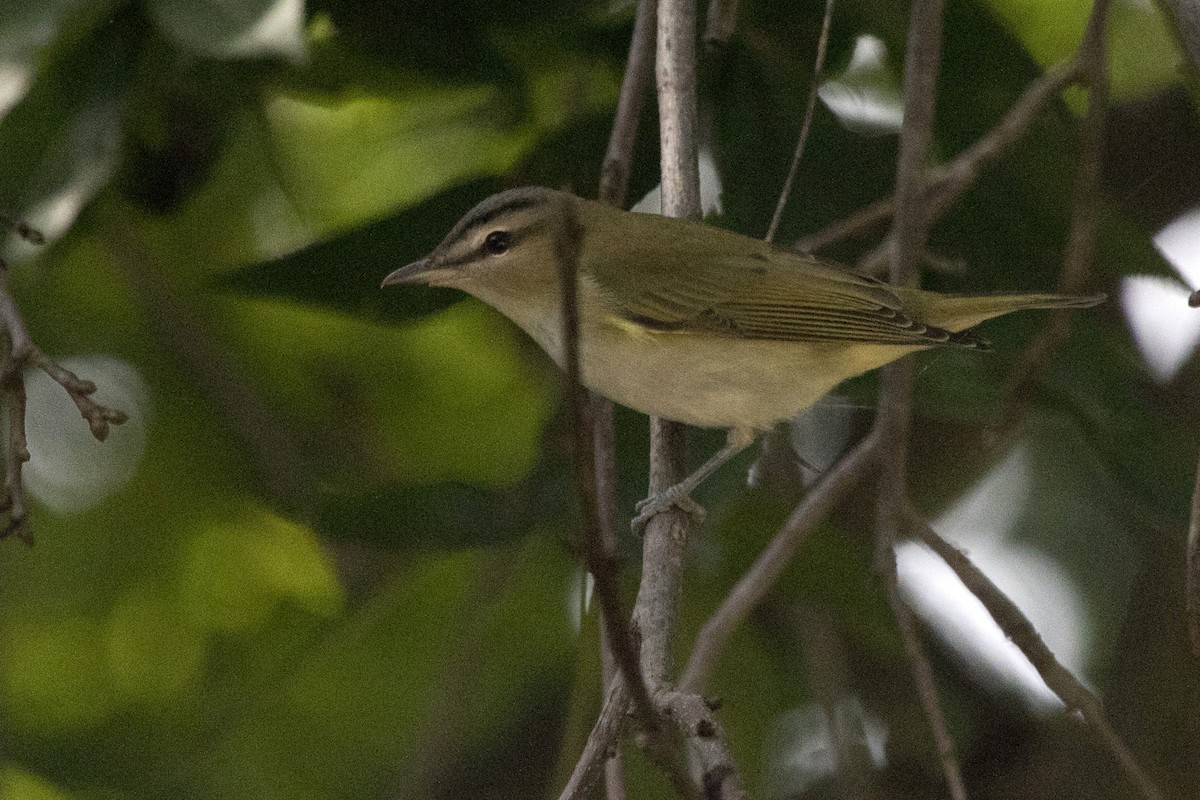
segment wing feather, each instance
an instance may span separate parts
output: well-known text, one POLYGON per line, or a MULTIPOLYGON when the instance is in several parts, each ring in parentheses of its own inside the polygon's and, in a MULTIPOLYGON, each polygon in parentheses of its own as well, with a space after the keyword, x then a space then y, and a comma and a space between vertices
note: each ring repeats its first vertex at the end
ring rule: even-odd
POLYGON ((902 307, 901 300, 886 284, 872 278, 830 266, 813 257, 765 248, 761 251, 742 255, 693 254, 685 262, 677 253, 658 260, 653 270, 639 270, 638 280, 619 279, 613 271, 596 264, 595 278, 624 317, 656 330, 799 342, 834 342, 845 341, 920 346, 953 343, 976 347, 980 342, 972 335, 951 333, 913 318, 902 307))

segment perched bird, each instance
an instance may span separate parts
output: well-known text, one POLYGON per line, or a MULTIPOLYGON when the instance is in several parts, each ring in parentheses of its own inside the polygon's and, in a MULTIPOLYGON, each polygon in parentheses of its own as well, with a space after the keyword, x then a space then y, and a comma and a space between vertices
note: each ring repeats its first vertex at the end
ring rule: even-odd
POLYGON ((634 529, 672 504, 699 513, 688 493, 723 462, 750 444, 761 432, 809 407, 840 382, 915 351, 940 346, 982 348, 986 343, 968 329, 989 318, 1023 309, 1088 307, 1103 301, 1103 295, 1020 294, 950 295, 891 285, 808 255, 777 249, 766 242, 696 222, 629 212, 552 189, 529 187, 500 192, 474 206, 427 257, 388 274, 382 285, 421 283, 460 289, 493 306, 521 327, 562 367, 565 359, 560 267, 564 259, 576 260, 581 381, 591 390, 642 413, 701 427, 729 429, 727 445, 679 484, 639 504, 634 529))

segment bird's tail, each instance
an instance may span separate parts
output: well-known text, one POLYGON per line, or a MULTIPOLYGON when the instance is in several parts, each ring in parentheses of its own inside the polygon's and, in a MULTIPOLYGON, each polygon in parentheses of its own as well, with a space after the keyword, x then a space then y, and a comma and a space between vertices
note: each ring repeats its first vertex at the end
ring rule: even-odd
POLYGON ((952 332, 964 331, 986 320, 1015 311, 1037 309, 1067 309, 1092 307, 1107 299, 1104 294, 1080 295, 1070 295, 1046 293, 991 294, 973 295, 944 295, 917 289, 903 290, 902 300, 917 319, 926 324, 936 326, 952 332))

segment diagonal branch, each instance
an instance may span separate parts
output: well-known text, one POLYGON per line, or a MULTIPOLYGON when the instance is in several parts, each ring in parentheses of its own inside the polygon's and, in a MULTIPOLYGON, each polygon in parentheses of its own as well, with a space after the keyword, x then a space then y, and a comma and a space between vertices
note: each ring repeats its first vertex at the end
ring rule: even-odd
MULTIPOLYGON (((884 367, 876 426, 882 441, 881 475, 877 499, 876 568, 882 575, 888 598, 899 628, 919 696, 936 743, 945 780, 953 799, 965 800, 966 794, 961 771, 933 680, 931 668, 910 613, 899 593, 894 548, 908 492, 907 468, 914 372, 911 356, 884 367)), ((886 252, 890 252, 889 278, 894 285, 916 286, 919 282, 921 260, 925 247, 929 217, 928 188, 925 181, 926 165, 932 142, 941 49, 944 0, 914 0, 909 21, 904 66, 904 116, 900 139, 893 225, 886 252)))
MULTIPOLYGON (((1073 194, 1071 222, 1063 258, 1059 287, 1063 293, 1078 293, 1085 290, 1090 277, 1102 207, 1101 182, 1109 95, 1107 70, 1108 64, 1105 32, 1109 0, 1095 0, 1082 43, 1076 57, 1080 65, 1081 77, 1088 90, 1088 108, 1082 124, 1082 146, 1073 194)), ((1070 332, 1071 318, 1068 312, 1058 311, 1053 313, 1040 335, 1028 348, 1007 382, 1006 395, 1012 400, 1033 382, 1066 340, 1070 332)), ((1001 429, 1009 429, 1019 415, 1017 404, 1011 404, 1001 429)))
POLYGON ((791 193, 808 137, 815 109, 816 100, 823 76, 824 65, 835 0, 826 0, 825 10, 818 42, 810 90, 802 123, 792 161, 764 239, 768 244, 773 242, 788 199, 791 193))
POLYGON ((947 563, 971 593, 979 599, 1008 639, 1016 645, 1035 668, 1048 687, 1071 709, 1076 710, 1110 752, 1130 781, 1147 800, 1160 800, 1162 794, 1140 766, 1127 746, 1106 719, 1100 701, 1059 662, 1018 607, 961 551, 937 534, 917 509, 908 503, 903 512, 909 529, 947 563))
MULTIPOLYGON (((107 438, 111 425, 123 424, 128 418, 124 412, 107 407, 94 401, 91 396, 98 389, 93 382, 79 377, 44 354, 34 342, 8 286, 7 265, 0 259, 0 336, 4 337, 5 353, 0 365, 0 392, 9 411, 9 439, 5 462, 4 496, 0 500, 0 513, 7 515, 8 521, 0 530, 0 539, 13 534, 28 545, 33 545, 32 534, 28 527, 22 468, 30 457, 25 427, 26 413, 25 369, 30 367, 42 370, 68 393, 96 440, 103 441, 107 438)), ((0 217, 0 223, 12 227, 23 237, 34 243, 44 242, 42 234, 23 223, 0 217)))
POLYGON ((823 479, 803 499, 752 565, 730 591, 721 604, 700 630, 680 684, 681 689, 693 692, 702 692, 710 680, 719 658, 733 634, 745 621, 774 585, 809 535, 865 476, 877 464, 879 437, 873 432, 837 463, 823 479))
MULTIPOLYGON (((927 220, 930 224, 943 216, 962 194, 974 184, 982 173, 1002 158, 1014 144, 1023 138, 1040 112, 1069 85, 1079 80, 1082 73, 1082 62, 1078 54, 1051 69, 1032 82, 996 125, 948 163, 930 168, 926 174, 928 201, 927 220)), ((796 241, 792 248, 802 252, 815 252, 844 239, 864 233, 892 217, 896 207, 896 199, 893 195, 877 201, 850 215, 796 241)))

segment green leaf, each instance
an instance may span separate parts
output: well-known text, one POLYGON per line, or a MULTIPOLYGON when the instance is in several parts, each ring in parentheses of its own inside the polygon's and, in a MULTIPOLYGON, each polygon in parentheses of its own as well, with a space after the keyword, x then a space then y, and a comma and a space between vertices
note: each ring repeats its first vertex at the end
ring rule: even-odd
MULTIPOLYGON (((0 121, 0 203, 5 211, 24 220, 53 242, 70 228, 78 214, 108 183, 120 160, 125 101, 136 47, 144 31, 138 19, 125 11, 91 34, 54 64, 15 108, 0 121)), ((22 261, 37 252, 33 246, 11 235, 3 252, 10 261, 22 261)))
POLYGON ((421 286, 405 287, 401 290, 379 288, 383 277, 398 267, 425 256, 440 240, 467 208, 500 188, 498 179, 483 178, 438 192, 435 196, 400 213, 306 248, 279 259, 245 268, 221 282, 224 287, 252 295, 281 297, 319 306, 326 306, 376 320, 401 321, 423 317, 448 307, 464 298, 462 292, 421 286))
POLYGON ((224 59, 261 58, 281 58, 298 63, 306 59, 307 51, 303 0, 149 0, 147 8, 168 38, 200 55, 224 59))

